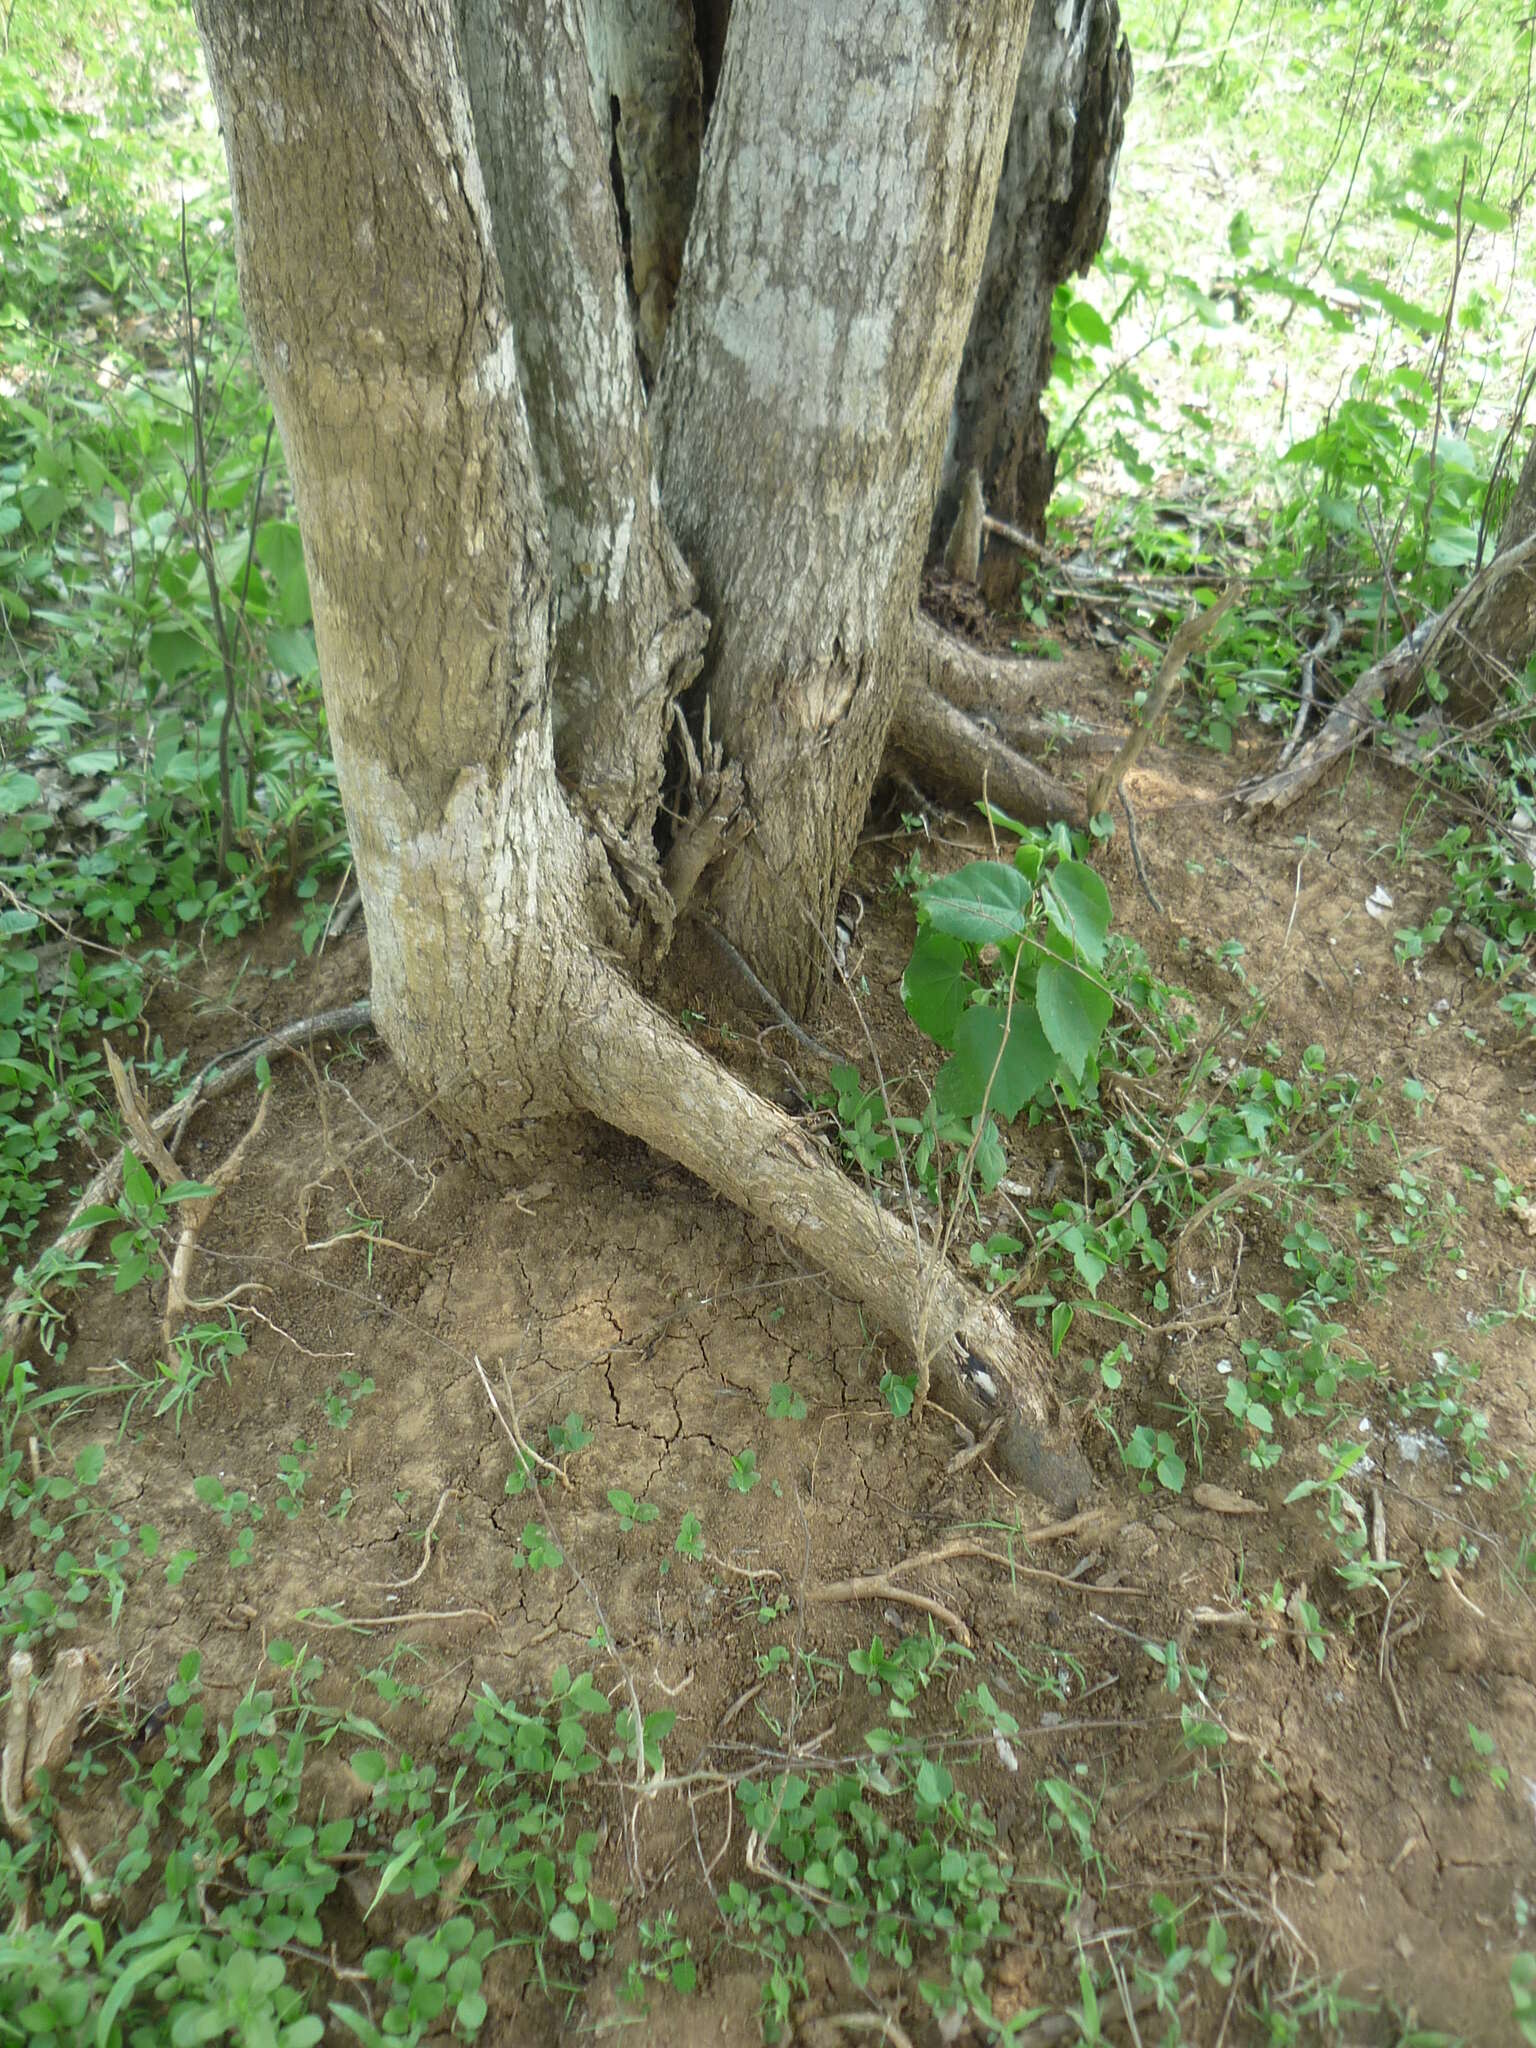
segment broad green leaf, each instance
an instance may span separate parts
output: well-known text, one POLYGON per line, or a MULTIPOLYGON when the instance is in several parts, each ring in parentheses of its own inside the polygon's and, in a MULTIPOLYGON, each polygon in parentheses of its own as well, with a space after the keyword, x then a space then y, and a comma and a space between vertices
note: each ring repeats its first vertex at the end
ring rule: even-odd
POLYGON ((1030 835, 1031 828, 1021 823, 986 799, 977 799, 976 808, 984 818, 999 829, 1008 831, 1027 839, 1030 835))
POLYGON ((1416 305, 1368 274, 1357 269, 1352 271, 1334 272, 1340 281, 1366 301, 1379 305, 1398 324, 1424 338, 1434 336, 1441 324, 1441 315, 1431 308, 1416 305))
POLYGON ((929 928, 919 933, 902 980, 902 999, 910 1019, 933 1041, 946 1049, 952 1048, 972 984, 965 975, 967 949, 960 940, 929 928))
POLYGON ((183 674, 208 665, 209 656, 201 641, 193 634, 180 628, 157 628, 148 635, 147 656, 149 664, 165 683, 173 683, 183 674))
POLYGON ((300 680, 309 680, 317 673, 318 665, 313 629, 306 626, 273 629, 267 636, 268 654, 275 668, 300 680))
POLYGON ((1101 348, 1109 346, 1112 340, 1111 328, 1095 308, 1082 299, 1075 299, 1067 309, 1066 324, 1078 338, 1089 348, 1101 348))
POLYGON ((47 1071, 38 1064, 21 1058, 6 1057, 0 1059, 0 1084, 12 1087, 28 1087, 36 1089, 44 1089, 50 1085, 50 1077, 47 1071))
POLYGON ((1057 1059, 1031 1006, 1015 1003, 1005 1045, 1003 1012, 989 1008, 973 1008, 965 1013, 955 1037, 955 1054, 940 1070, 933 1093, 940 1109, 970 1118, 980 1112, 985 1102, 1006 1121, 1011 1121, 1025 1103, 1046 1086, 1056 1072, 1057 1059))
POLYGON ((26 519, 35 534, 41 535, 58 522, 71 503, 70 495, 53 483, 23 486, 17 493, 17 498, 26 519))
POLYGON ((1057 930, 1074 943, 1079 954, 1097 968, 1102 965, 1111 913, 1111 902, 1106 886, 1096 872, 1084 863, 1063 860, 1045 882, 1042 893, 1048 917, 1057 930))
POLYGON ((1114 1008, 1108 990, 1085 972, 1053 958, 1041 962, 1036 983, 1036 1001, 1043 1035, 1076 1079, 1081 1079, 1087 1059, 1094 1053, 1114 1008))
POLYGON ((155 1184, 148 1171, 131 1151, 124 1150, 123 1179, 124 1191, 130 1204, 136 1208, 146 1208, 152 1205, 156 1198, 155 1184))
POLYGON ((1014 868, 990 860, 972 864, 919 892, 915 899, 919 911, 933 930, 976 944, 1004 943, 1017 938, 1024 929, 1031 890, 1028 881, 1014 868))
POLYGON ((245 574, 249 543, 245 533, 237 533, 215 547, 214 554, 216 576, 221 589, 231 598, 237 599, 244 588, 248 604, 259 613, 267 608, 263 575, 253 562, 248 584, 245 574))
POLYGON ((306 570, 298 526, 290 521, 269 520, 263 523, 256 536, 255 555, 270 575, 275 586, 275 610, 279 624, 291 628, 305 625, 311 619, 311 604, 306 570))
POLYGON ((1472 525, 1445 529, 1431 540, 1426 550, 1426 560, 1434 566, 1451 567, 1462 567, 1475 560, 1477 551, 1477 531, 1472 525))
POLYGON ((2 769, 0 773, 0 816, 13 815, 37 803, 42 792, 36 776, 14 769, 2 769))

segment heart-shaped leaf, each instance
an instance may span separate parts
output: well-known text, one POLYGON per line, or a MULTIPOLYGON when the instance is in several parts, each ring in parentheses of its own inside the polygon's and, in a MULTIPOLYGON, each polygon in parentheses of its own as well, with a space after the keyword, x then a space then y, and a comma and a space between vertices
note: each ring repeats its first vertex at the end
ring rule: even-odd
POLYGON ((1111 901, 1104 883, 1093 869, 1077 861, 1061 861, 1044 885, 1043 895, 1047 914, 1055 928, 1074 945, 1079 955, 1096 967, 1102 965, 1111 913, 1111 901))
POLYGON ((1084 971, 1053 958, 1041 962, 1036 983, 1035 998, 1044 1035, 1075 1079, 1081 1080, 1087 1059, 1095 1051, 1114 1008, 1109 991, 1084 971))
POLYGON ((902 998, 909 1017, 932 1041, 950 1050, 974 984, 965 975, 967 949, 961 940, 932 929, 920 931, 902 979, 902 998))
POLYGON ((968 1117, 976 1115, 985 1103, 1007 1122, 1048 1083, 1056 1072, 1057 1058, 1032 1007, 1015 1002, 1005 1037, 1003 1013, 995 1009, 974 1007, 966 1012, 956 1033, 954 1055, 940 1070, 934 1090, 939 1109, 968 1117))
POLYGON ((933 930, 977 945, 1002 944, 1017 938, 1024 929, 1032 891, 1028 880, 1014 868, 995 861, 975 862, 919 892, 915 899, 919 912, 933 930))

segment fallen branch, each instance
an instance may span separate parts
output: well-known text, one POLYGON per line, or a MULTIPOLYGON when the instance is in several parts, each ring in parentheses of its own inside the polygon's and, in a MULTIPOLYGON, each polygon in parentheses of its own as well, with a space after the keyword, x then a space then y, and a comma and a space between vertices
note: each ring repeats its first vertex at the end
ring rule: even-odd
POLYGON ((835 1064, 839 1056, 813 1037, 796 1021, 719 928, 707 917, 699 917, 694 926, 715 945, 758 998, 774 1015, 776 1022, 766 1029, 784 1029, 814 1058, 826 1064, 835 1064))
POLYGON ((1233 582, 1208 609, 1192 613, 1181 624, 1167 647, 1140 723, 1091 786, 1087 803, 1090 816, 1106 811, 1112 796, 1138 759, 1162 717, 1189 658, 1236 602, 1242 586, 1233 582))
POLYGON ((1374 705, 1407 706, 1422 674, 1433 665, 1470 610, 1483 604, 1497 583, 1536 560, 1536 533, 1516 546, 1495 556, 1444 610, 1364 672, 1317 733, 1288 764, 1267 777, 1239 785, 1234 796, 1251 813, 1266 809, 1279 813, 1290 807, 1343 753, 1381 724, 1374 705))
MULTIPOLYGON (((292 1023, 206 1063, 183 1096, 149 1121, 156 1138, 173 1131, 172 1148, 197 1107, 230 1091, 255 1069, 260 1061, 309 1044, 330 1033, 341 1034, 367 1026, 371 1019, 371 1004, 365 1000, 292 1023)), ((85 1253, 99 1225, 78 1221, 87 1212, 114 1202, 121 1187, 123 1160, 121 1152, 100 1168, 83 1192, 62 1232, 31 1267, 31 1285, 10 1295, 0 1325, 0 1350, 16 1350, 24 1331, 46 1305, 47 1290, 65 1259, 85 1253)))
MULTIPOLYGON (((194 1301, 190 1291, 190 1276, 199 1236, 210 1214, 239 1173, 248 1152, 262 1130, 272 1097, 263 1091, 251 1124, 224 1161, 203 1179, 207 1192, 178 1204, 179 1238, 171 1264, 161 1331, 168 1357, 177 1333, 191 1311, 226 1306, 244 1290, 237 1289, 217 1302, 194 1301)), ((104 1051, 119 1110, 144 1162, 152 1165, 167 1188, 188 1179, 154 1127, 144 1097, 109 1041, 104 1041, 104 1051)))
POLYGON ((996 537, 1041 562, 1055 564, 1058 559, 1046 545, 1016 526, 985 513, 981 522, 984 535, 996 537))
POLYGON ((1315 701, 1317 665, 1337 648, 1342 632, 1342 619, 1338 612, 1330 609, 1325 612, 1327 627, 1323 640, 1306 652, 1301 665, 1301 686, 1296 716, 1291 733, 1282 750, 1278 764, 1279 769, 1285 768, 1303 738, 1315 701))
POLYGON ((1267 808, 1281 814, 1315 783, 1324 771, 1362 737, 1368 736, 1381 722, 1376 706, 1388 703, 1394 690, 1417 664, 1408 641, 1368 668, 1336 706, 1315 736, 1286 765, 1267 777, 1239 784, 1233 795, 1251 814, 1267 808))
POLYGON ((1128 837, 1135 873, 1139 884, 1148 900, 1159 916, 1165 916, 1166 912, 1152 885, 1146 870, 1141 852, 1135 815, 1123 785, 1117 793, 1126 818, 1128 837))

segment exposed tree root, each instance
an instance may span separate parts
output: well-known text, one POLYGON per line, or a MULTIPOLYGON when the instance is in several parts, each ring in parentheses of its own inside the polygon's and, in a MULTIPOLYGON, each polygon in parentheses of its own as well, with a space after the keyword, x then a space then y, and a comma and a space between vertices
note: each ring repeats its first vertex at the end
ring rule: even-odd
POLYGON ((1007 672, 1027 665, 986 662, 929 621, 920 617, 914 634, 912 670, 899 699, 889 736, 891 743, 912 757, 922 770, 942 786, 973 797, 985 789, 990 800, 1026 823, 1044 825, 1061 818, 1079 829, 1086 826, 1088 815, 1082 795, 1038 766, 959 707, 965 702, 978 709, 992 689, 992 700, 1025 679, 1007 672))
POLYGON ((1068 752, 1113 753, 1122 742, 1119 735, 1089 730, 1064 735, 1060 725, 1020 710, 1018 696, 1040 687, 1055 689, 1060 683, 1060 664, 1051 661, 989 655, 966 643, 921 611, 914 622, 909 648, 910 669, 914 678, 958 710, 983 714, 1012 748, 1021 750, 1065 745, 1068 752))
MULTIPOLYGON (((963 1644, 970 1644, 971 1635, 956 1613, 936 1598, 909 1589, 896 1582, 915 1571, 927 1570, 957 1559, 978 1559, 998 1565, 1016 1579, 1025 1577, 1084 1593, 1147 1597, 1143 1588, 1093 1587, 1065 1575, 1020 1563, 1015 1555, 961 1538, 898 1561, 880 1571, 811 1587, 804 1596, 809 1603, 849 1603, 875 1599, 914 1606, 947 1624, 963 1644)), ((1099 1510, 1090 1510, 1069 1519, 1019 1534, 1015 1540, 1021 1546, 1062 1539, 1101 1525, 1103 1517, 1099 1510)))
POLYGON ((890 732, 891 741, 914 759, 924 773, 945 788, 973 798, 985 790, 987 798, 1025 824, 1045 825, 1061 818, 1080 830, 1088 824, 1082 795, 1050 775, 915 678, 902 691, 890 732))
MULTIPOLYGON (((162 1324, 162 1338, 168 1358, 176 1335, 192 1310, 207 1310, 229 1304, 247 1290, 239 1289, 215 1302, 194 1300, 191 1294, 191 1271, 201 1231, 219 1200, 239 1174, 246 1155, 262 1131, 271 1100, 270 1092, 263 1092, 251 1124, 224 1161, 202 1177, 209 1193, 179 1203, 179 1242, 170 1266, 162 1324)), ((122 1118, 143 1162, 152 1166, 167 1188, 188 1178, 152 1124, 147 1104, 134 1078, 125 1067, 108 1040, 103 1047, 122 1118)))
POLYGON ((738 1082, 602 961, 592 960, 590 1001, 581 1005, 584 1026, 567 1051, 568 1080, 582 1107, 670 1156, 818 1263, 833 1282, 911 1349, 925 1380, 930 1371, 944 1381, 947 1401, 981 1431, 1002 1412, 1009 1418, 995 1446, 996 1466, 1008 1477, 1056 1506, 1074 1503, 1091 1489, 1091 1476, 1080 1454, 1054 1428, 1049 1398, 1050 1362, 999 1304, 978 1296, 908 1227, 873 1202, 788 1116, 738 1082))

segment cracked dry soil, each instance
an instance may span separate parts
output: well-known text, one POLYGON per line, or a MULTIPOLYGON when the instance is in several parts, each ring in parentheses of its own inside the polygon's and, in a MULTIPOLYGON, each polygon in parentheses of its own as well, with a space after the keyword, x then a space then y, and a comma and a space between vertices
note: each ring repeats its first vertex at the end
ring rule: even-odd
MULTIPOLYGON (((180 1429, 139 1409, 120 1441, 105 1401, 57 1432, 58 1461, 104 1434, 118 1505, 200 1559, 175 1588, 146 1572, 98 1647, 143 1708, 197 1647, 213 1711, 239 1699, 279 1633, 326 1658, 325 1697, 379 1714, 363 1673, 383 1664, 422 1691, 388 1720, 391 1741, 447 1763, 446 1740, 482 1683, 524 1699, 562 1663, 677 1714, 668 1768, 727 1772, 775 1747, 772 1723, 823 1754, 853 1752, 882 1709, 845 1670, 850 1647, 924 1627, 913 1608, 810 1602, 807 1592, 936 1546, 960 1524, 1046 1518, 977 1465, 949 1474, 957 1438, 938 1412, 916 1428, 882 1409, 883 1345, 819 1279, 683 1172, 600 1127, 567 1131, 515 1189, 490 1187, 450 1147, 372 1043, 283 1062, 262 1147, 206 1229, 204 1292, 258 1282, 248 1355, 201 1391, 180 1429), (594 1432, 561 1485, 509 1499, 510 1423, 533 1446, 574 1410, 594 1432), (209 1472, 268 1506, 247 1564, 226 1566, 227 1537, 192 1489, 209 1472), (814 1697, 756 1659, 780 1641, 831 1661, 814 1697), (514 1567, 520 1530, 540 1514, 569 1562, 553 1573, 514 1567), (294 1520, 273 1515, 278 1459, 298 1447, 309 1472, 294 1520), (322 1404, 350 1371, 373 1383, 338 1429, 322 1404), (655 1504, 657 1520, 623 1534, 608 1489, 655 1504), (701 1518, 704 1562, 678 1558, 673 1541, 686 1511, 701 1518), (754 1449, 761 1480, 746 1494, 728 1489, 732 1455, 754 1449), (803 1420, 767 1416, 776 1382, 804 1400, 803 1420)), ((1146 1923, 1150 1892, 1194 1900, 1192 1938, 1218 1909, 1240 1955, 1265 1947, 1268 1980, 1336 1974, 1476 2043, 1508 2039, 1514 1894, 1536 1899, 1536 1642, 1516 1477, 1490 1497, 1459 1487, 1455 1462, 1427 1431, 1396 1438, 1383 1392, 1365 1395, 1392 1556, 1406 1564, 1392 1607, 1341 1585, 1313 1505, 1284 1496, 1320 1468, 1306 1421, 1287 1427, 1282 1464, 1260 1476, 1222 1412, 1223 1362, 1270 1325, 1255 1295, 1286 1283, 1277 1220, 1250 1210, 1230 1312, 1170 1342, 1135 1343, 1115 1425, 1169 1427, 1178 1396, 1207 1405, 1204 1481, 1246 1496, 1257 1512, 1230 1515, 1166 1493, 1142 1496, 1083 1401, 1083 1443, 1097 1474, 1099 1521, 1033 1554, 1033 1580, 955 1556, 910 1581, 963 1619, 984 1678, 1022 1725, 1016 1775, 988 1747, 968 1774, 1021 1878, 1050 1869, 1035 1780, 1074 1774, 1103 1797, 1094 1833, 1109 1885, 1063 1930, 1058 1893, 1019 1883, 987 1979, 997 2012, 1076 1996, 1076 1939, 1146 1923), (1223 1769, 1196 1778, 1146 1638, 1206 1665, 1230 1736, 1223 1769), (1279 1586, 1307 1589, 1330 1633, 1321 1665, 1292 1637, 1196 1620, 1279 1586), (1471 1530, 1482 1547, 1477 1569, 1436 1581, 1422 1555, 1471 1530), (1511 1778, 1505 1793, 1469 1768, 1468 1723, 1493 1735, 1511 1778), (1001 1653, 1061 1678, 1066 1699, 1035 1696, 1001 1653)), ((1269 1014, 1245 1054, 1291 1074, 1305 1045, 1324 1045, 1330 1070, 1380 1076, 1402 1151, 1461 1201, 1451 1246, 1429 1264, 1406 1252, 1387 1292, 1346 1309, 1349 1337, 1399 1386, 1423 1378, 1438 1346, 1479 1362, 1494 1452, 1531 1461, 1536 1383, 1532 1326, 1469 1327, 1536 1257, 1517 1220, 1494 1206, 1492 1176, 1528 1177, 1535 1060, 1458 956, 1398 967, 1391 935, 1434 907, 1434 871, 1391 859, 1410 784, 1368 754, 1284 820, 1228 821, 1220 797, 1245 765, 1174 747, 1150 753, 1129 786, 1164 917, 1137 890, 1122 833, 1104 853, 1117 915, 1166 979, 1190 987, 1207 1024, 1242 1000, 1217 951, 1235 937, 1269 1014), (1397 899, 1383 922, 1364 907, 1378 881, 1397 899), (1417 1119, 1400 1092, 1410 1078, 1427 1091, 1417 1119)), ((709 1883, 739 1872, 744 1828, 727 1829, 728 1791, 635 1799, 615 1783, 590 1791, 602 1889, 628 1899, 614 1956, 589 1973, 571 2010, 519 1985, 516 1956, 492 1964, 487 2040, 535 2044, 610 2021, 638 2040, 756 2041, 759 1971, 719 1941, 709 1883), (694 1941, 701 1988, 686 2002, 653 1991, 646 2017, 617 2002, 638 1919, 671 1908, 694 1941)), ((220 960, 157 1012, 155 1028, 198 1055, 366 989, 366 948, 354 937, 291 973, 293 933, 274 925, 233 995, 220 960)), ((869 907, 858 937, 864 1015, 894 1086, 909 1096, 931 1067, 898 1002, 911 909, 885 885, 910 844, 870 833, 855 877, 869 907)), ((75 1310, 67 1376, 110 1386, 116 1361, 156 1355, 157 1304, 98 1291, 75 1310)), ((775 1092, 788 1080, 710 956, 699 955, 696 1029, 728 1062, 775 1092)), ((1077 1163, 1059 1125, 1011 1132, 1011 1175, 1028 1186, 1077 1163)), ((223 1156, 250 1113, 245 1095, 200 1114, 182 1152, 187 1171, 223 1156)), ((1241 2042, 1250 2023, 1210 1983, 1180 2013, 1187 2040, 1241 2042)), ((1394 1153, 1368 1147, 1339 1214, 1385 1215, 1394 1153)), ((802 2027, 856 2003, 832 1956, 812 1953, 802 2027)), ((1062 1354, 1064 1391, 1085 1395, 1084 1360, 1114 1340, 1079 1316, 1062 1354)), ((916 2041, 936 2038, 916 1991, 877 1976, 872 1989, 916 2041)), ((984 848, 970 820, 939 813, 930 867, 984 848)), ((1111 725, 1125 713, 1118 685, 1075 681, 1071 709, 1111 725)), ((823 1032, 869 1070, 863 1025, 840 997, 823 1032)), ((382 1930, 343 1894, 335 1934, 343 1952, 382 1930)), ((333 1813, 366 1797, 331 1752, 325 1793, 333 1813)), ((25 1563, 24 1531, 5 1535, 6 1568, 25 1563)), ((1141 1312, 1138 1286, 1104 1293, 1141 1312)))

